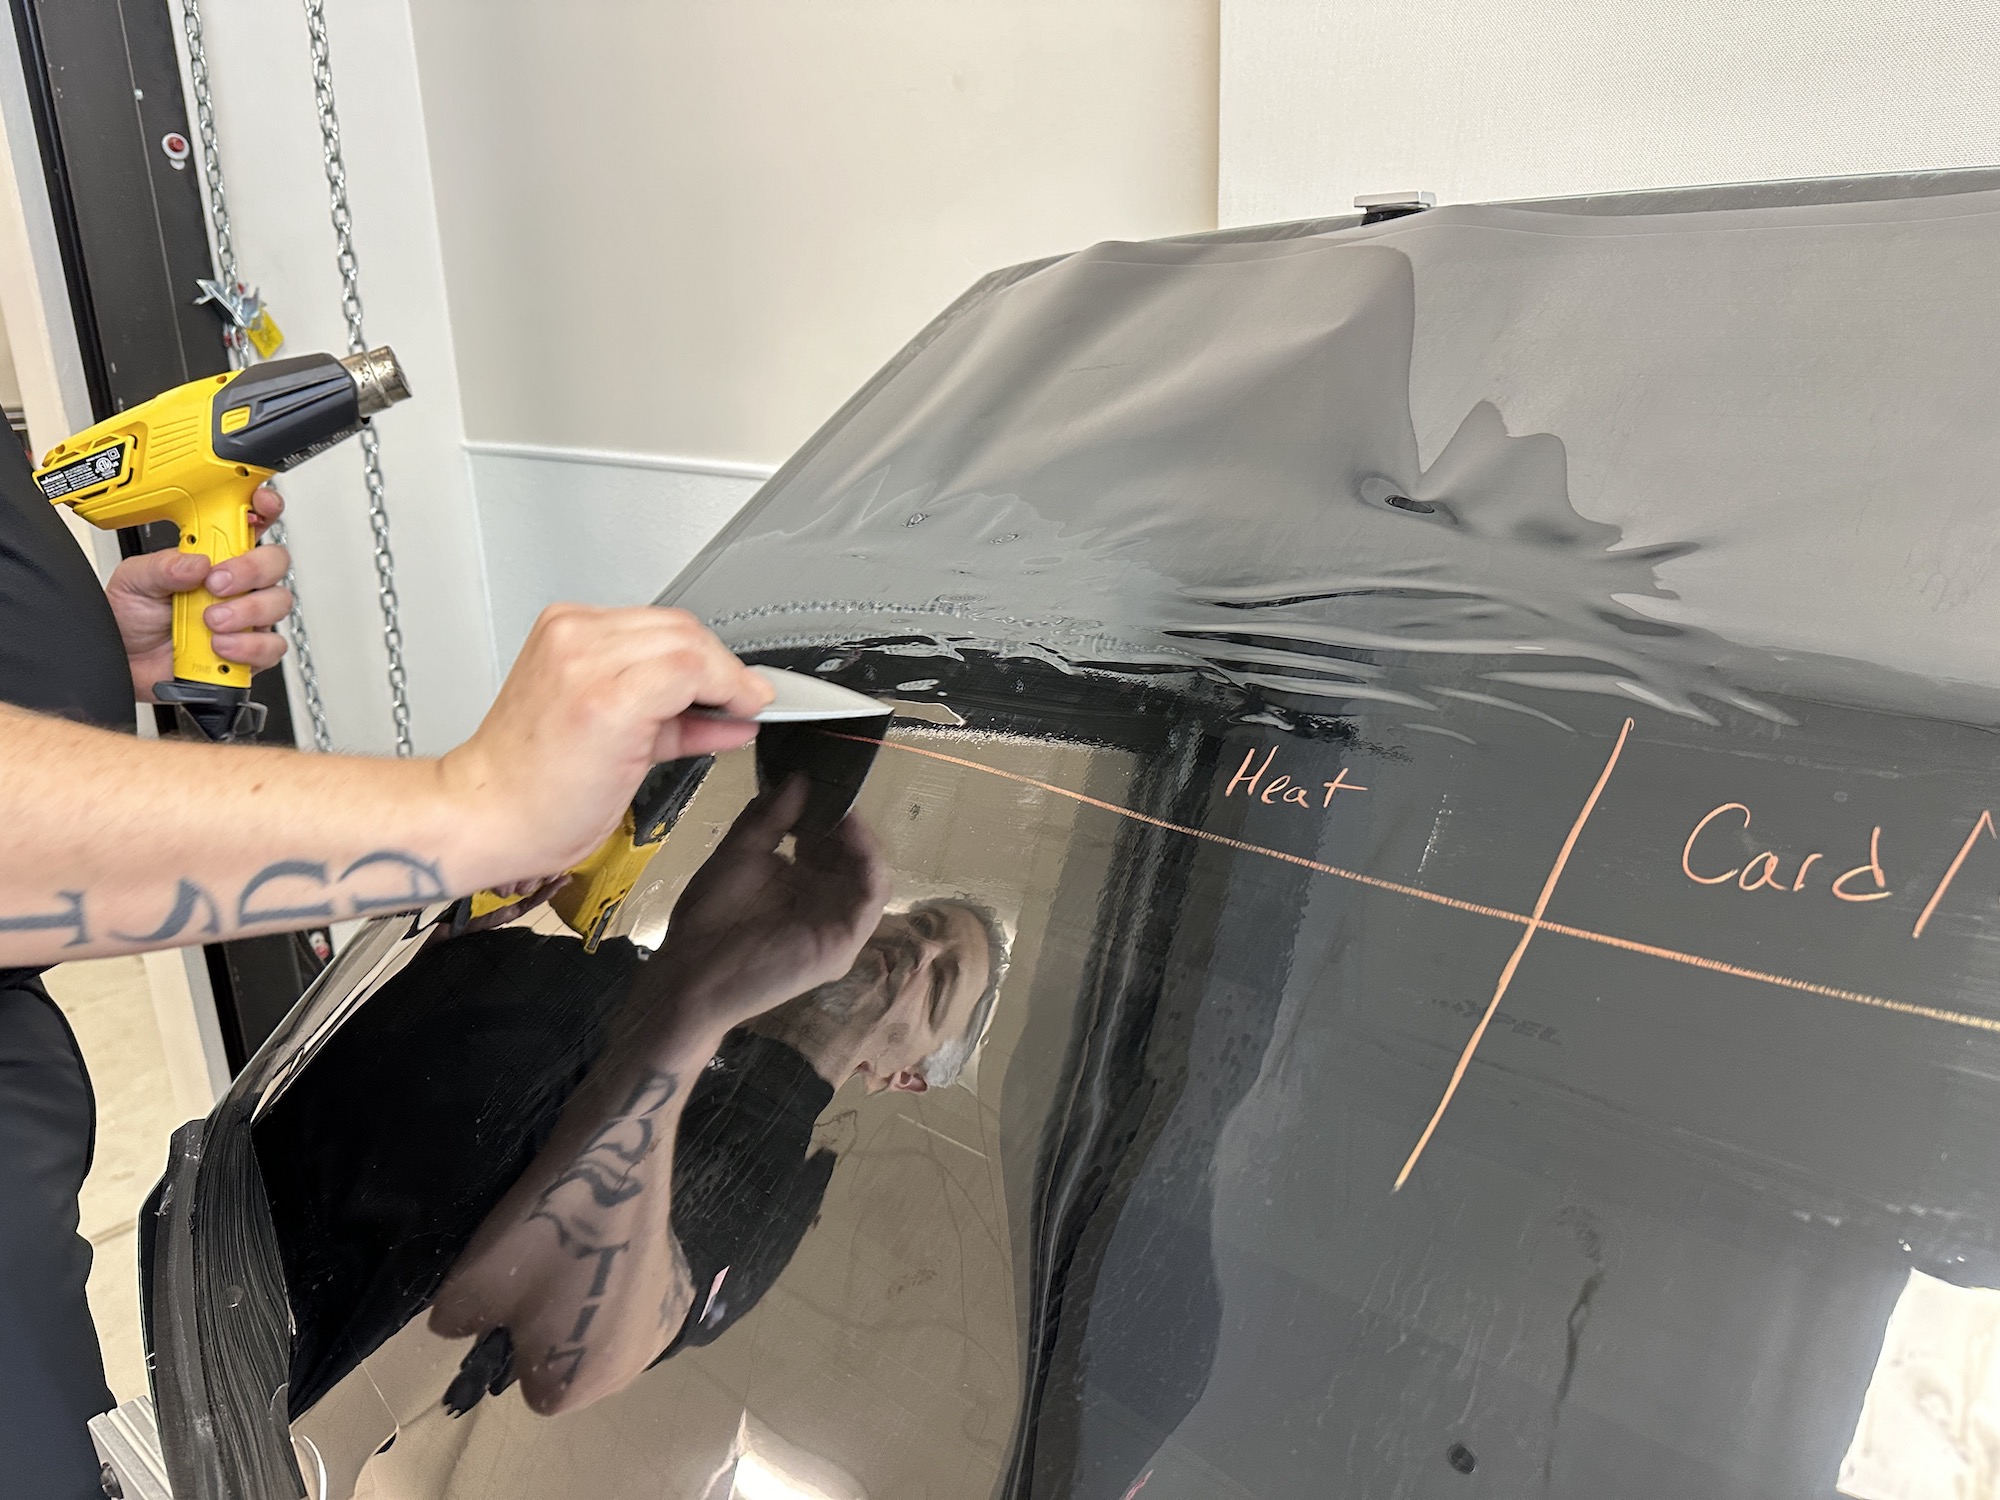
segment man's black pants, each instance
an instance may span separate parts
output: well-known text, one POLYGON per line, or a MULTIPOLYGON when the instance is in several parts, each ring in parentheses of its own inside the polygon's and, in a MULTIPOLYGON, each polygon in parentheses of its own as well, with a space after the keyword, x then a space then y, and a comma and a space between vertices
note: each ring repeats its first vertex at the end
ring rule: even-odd
POLYGON ((101 1500, 97 1465, 85 1424, 112 1404, 85 1293, 92 1251, 79 1234, 78 1192, 89 1166, 94 1143, 94 1099, 70 1025, 36 980, 12 977, 0 983, 0 1496, 37 1500, 101 1500))

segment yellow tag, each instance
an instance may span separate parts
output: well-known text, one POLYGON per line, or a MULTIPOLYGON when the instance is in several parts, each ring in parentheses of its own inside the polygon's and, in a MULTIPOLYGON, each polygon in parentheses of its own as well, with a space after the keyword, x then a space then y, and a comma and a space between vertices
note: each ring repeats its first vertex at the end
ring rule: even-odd
POLYGON ((250 342, 261 358, 270 359, 284 343, 284 335, 267 309, 260 309, 256 317, 245 331, 250 342))

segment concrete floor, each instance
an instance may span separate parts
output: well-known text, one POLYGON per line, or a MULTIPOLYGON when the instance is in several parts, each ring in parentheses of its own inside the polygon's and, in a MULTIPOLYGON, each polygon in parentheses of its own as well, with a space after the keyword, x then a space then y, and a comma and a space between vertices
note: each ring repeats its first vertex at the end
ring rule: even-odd
POLYGON ((148 1391, 140 1329, 135 1227, 138 1210, 165 1165, 171 1132, 183 1122, 175 1101, 143 964, 137 956, 66 964, 46 973, 44 982, 73 1025, 93 1079, 97 1106, 95 1161, 81 1193, 81 1231, 96 1249, 89 1293, 112 1393, 119 1402, 148 1391))

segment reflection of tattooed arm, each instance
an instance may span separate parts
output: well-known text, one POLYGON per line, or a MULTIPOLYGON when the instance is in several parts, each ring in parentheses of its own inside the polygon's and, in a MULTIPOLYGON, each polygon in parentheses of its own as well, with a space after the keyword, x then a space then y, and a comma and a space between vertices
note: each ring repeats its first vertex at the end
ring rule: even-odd
POLYGON ((564 1246, 581 1254, 615 1253, 621 1246, 604 1247, 594 1243, 604 1238, 599 1211, 617 1208, 644 1191, 644 1183, 634 1180, 634 1173, 652 1153, 658 1140, 654 1118, 676 1094, 679 1082, 673 1074, 645 1066, 620 1108, 595 1131, 541 1195, 530 1217, 547 1219, 555 1225, 564 1246), (565 1194, 564 1189, 579 1186, 583 1192, 565 1194))
POLYGON ((706 1028, 690 1025, 672 995, 652 995, 634 1011, 646 1024, 627 1026, 570 1100, 546 1146, 480 1227, 439 1290, 429 1320, 434 1331, 451 1338, 509 1330, 524 1398, 536 1410, 549 1413, 580 1407, 623 1388, 657 1358, 684 1322, 693 1297, 691 1279, 671 1219, 673 1156, 686 1094, 679 1081, 696 1076, 721 1039, 706 1028))
MULTIPOLYGON (((553 1227, 561 1248, 580 1260, 596 1262, 585 1298, 565 1341, 548 1349, 541 1362, 556 1372, 561 1388, 568 1390, 588 1354, 591 1327, 608 1292, 614 1260, 631 1248, 630 1238, 621 1238, 618 1210, 648 1190, 648 1182, 637 1174, 661 1142, 659 1115, 679 1090, 675 1074, 644 1067, 618 1112, 605 1122, 537 1199, 528 1219, 545 1221, 553 1227)), ((670 1235, 671 1279, 658 1307, 662 1345, 676 1331, 665 1324, 677 1309, 683 1316, 692 1294, 690 1275, 678 1239, 670 1235)), ((670 1180, 654 1189, 670 1191, 670 1180)))
POLYGON ((577 1407, 619 1390, 653 1362, 687 1318, 695 1291, 671 1221, 674 1144, 687 1095, 679 1082, 697 1077, 729 1029, 781 1001, 847 972, 879 918, 888 889, 886 872, 866 830, 853 818, 788 859, 779 849, 806 805, 806 783, 800 777, 749 804, 676 904, 667 942, 635 983, 616 1037, 566 1107, 549 1143, 483 1224, 441 1287, 429 1318, 434 1332, 460 1338, 508 1329, 525 1400, 543 1413, 577 1407))

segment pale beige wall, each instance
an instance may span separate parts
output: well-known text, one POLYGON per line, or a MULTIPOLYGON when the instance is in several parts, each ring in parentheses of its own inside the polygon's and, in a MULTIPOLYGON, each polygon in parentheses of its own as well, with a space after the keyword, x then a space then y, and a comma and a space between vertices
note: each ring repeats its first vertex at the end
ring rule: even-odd
POLYGON ((564 0, 411 0, 469 439, 778 462, 935 312, 987 269, 1108 238, 1146 237, 1213 226, 1215 207, 1217 0, 564 0))
POLYGON ((4 323, 4 317, 0 317, 0 406, 19 408, 22 404, 22 394, 21 383, 17 374, 11 346, 4 323))

